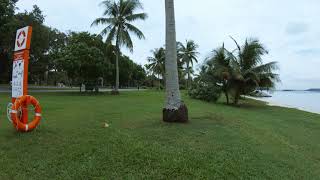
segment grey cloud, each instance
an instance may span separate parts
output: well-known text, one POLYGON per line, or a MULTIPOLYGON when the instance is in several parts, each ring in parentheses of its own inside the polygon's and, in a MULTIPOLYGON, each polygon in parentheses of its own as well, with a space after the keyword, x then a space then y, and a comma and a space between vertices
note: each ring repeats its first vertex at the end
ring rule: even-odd
MULTIPOLYGON (((257 37, 265 44, 270 51, 269 55, 265 57, 264 61, 274 60, 279 61, 281 68, 279 72, 281 75, 290 74, 290 77, 298 77, 302 76, 320 78, 318 67, 320 66, 320 48, 318 39, 320 31, 319 14, 320 0, 314 0, 303 1, 295 0, 262 0, 258 1, 250 0, 228 0, 224 1, 204 0, 195 1, 189 0, 176 0, 176 12, 177 34, 178 40, 183 41, 189 39, 195 40, 200 46, 199 50, 200 54, 199 62, 202 62, 210 51, 225 42, 226 47, 232 51, 234 48, 234 44, 228 36, 231 35, 241 43, 248 37, 257 37), (303 70, 302 74, 297 73, 303 70)), ((98 5, 103 0, 20 0, 18 3, 19 11, 31 10, 33 4, 37 4, 43 11, 46 16, 46 24, 64 31, 70 30, 83 31, 89 31, 93 33, 99 33, 102 27, 90 28, 90 25, 95 18, 100 17, 104 9, 98 5)), ((142 65, 147 62, 146 59, 150 54, 150 50, 157 47, 163 46, 165 42, 165 21, 164 0, 141 0, 149 17, 147 21, 143 22, 138 22, 136 25, 144 32, 147 39, 143 41, 137 40, 134 41, 135 49, 133 55, 129 52, 123 52, 142 65)), ((282 75, 282 85, 285 88, 300 88, 305 89, 313 86, 316 82, 294 80, 282 75)))
POLYGON ((290 35, 296 35, 301 34, 307 32, 309 28, 308 24, 301 22, 297 23, 297 22, 293 23, 289 23, 286 28, 286 33, 290 35))
POLYGON ((296 54, 301 55, 320 55, 320 48, 309 48, 307 49, 301 49, 296 51, 296 54))

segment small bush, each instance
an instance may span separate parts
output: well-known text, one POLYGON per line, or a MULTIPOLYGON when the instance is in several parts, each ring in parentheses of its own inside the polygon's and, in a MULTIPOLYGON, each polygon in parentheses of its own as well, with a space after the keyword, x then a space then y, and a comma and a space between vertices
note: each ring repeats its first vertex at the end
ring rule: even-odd
POLYGON ((198 83, 196 83, 192 85, 193 86, 189 89, 188 93, 191 98, 197 99, 209 102, 215 102, 220 98, 221 92, 221 88, 215 84, 214 83, 210 84, 198 83))

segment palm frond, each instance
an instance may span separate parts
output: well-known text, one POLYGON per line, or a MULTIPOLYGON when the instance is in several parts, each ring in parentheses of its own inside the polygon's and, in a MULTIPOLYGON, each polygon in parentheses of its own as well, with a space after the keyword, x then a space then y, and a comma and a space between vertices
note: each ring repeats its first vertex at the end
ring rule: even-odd
POLYGON ((130 22, 138 20, 144 20, 148 18, 148 15, 145 13, 140 13, 136 14, 131 14, 125 17, 126 20, 130 22))
POLYGON ((119 38, 120 36, 119 40, 120 46, 123 45, 129 49, 131 53, 132 51, 133 53, 133 43, 131 38, 129 32, 125 30, 121 30, 119 34, 119 38))
POLYGON ((142 11, 143 7, 143 6, 139 0, 120 0, 120 6, 119 4, 120 9, 120 13, 124 15, 128 15, 131 14, 135 11, 141 9, 142 11))
POLYGON ((229 36, 234 42, 236 45, 239 51, 241 51, 241 48, 237 41, 231 36, 229 36))
POLYGON ((111 43, 116 37, 116 34, 117 28, 113 26, 113 27, 112 26, 112 25, 109 25, 105 30, 104 32, 103 30, 100 34, 103 36, 104 36, 108 33, 107 30, 109 29, 108 27, 111 26, 112 27, 112 29, 110 30, 106 40, 107 43, 111 43))
POLYGON ((276 62, 269 62, 271 63, 263 64, 261 65, 253 68, 252 71, 263 73, 269 73, 276 70, 279 70, 278 63, 276 62))
POLYGON ((97 18, 96 21, 95 19, 91 25, 91 27, 101 25, 108 24, 112 24, 115 20, 115 18, 97 18))
POLYGON ((138 28, 131 24, 127 23, 125 23, 125 25, 129 31, 133 33, 140 39, 145 39, 145 36, 144 35, 138 28))
POLYGON ((246 70, 250 69, 256 66, 260 63, 262 62, 262 56, 268 53, 268 52, 263 45, 258 40, 252 39, 247 39, 241 50, 241 58, 243 61, 243 69, 246 70))
POLYGON ((146 13, 134 13, 138 10, 143 9, 143 7, 139 0, 105 0, 100 4, 105 8, 103 15, 108 17, 98 18, 93 22, 91 26, 104 25, 108 26, 102 30, 100 34, 102 36, 107 36, 107 42, 110 42, 116 39, 119 46, 123 45, 127 47, 132 53, 133 49, 133 43, 129 33, 132 33, 140 39, 145 39, 143 33, 136 27, 129 23, 138 20, 144 20, 148 17, 146 13))
POLYGON ((104 13, 102 14, 105 16, 109 16, 116 17, 116 16, 119 12, 118 6, 116 2, 112 0, 105 0, 107 1, 103 1, 100 5, 104 7, 105 9, 104 13))

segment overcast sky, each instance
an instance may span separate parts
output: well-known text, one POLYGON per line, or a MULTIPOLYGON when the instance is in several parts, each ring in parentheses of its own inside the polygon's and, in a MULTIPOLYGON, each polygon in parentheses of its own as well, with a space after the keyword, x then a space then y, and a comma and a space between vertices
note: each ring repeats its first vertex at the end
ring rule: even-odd
MULTIPOLYGON (((199 57, 201 63, 212 50, 225 42, 227 48, 233 50, 235 47, 229 36, 232 36, 242 43, 248 37, 258 38, 269 50, 270 54, 264 57, 264 62, 274 61, 278 61, 281 69, 280 71, 282 83, 279 84, 279 88, 295 88, 300 89, 313 88, 320 88, 320 75, 319 71, 320 63, 320 25, 319 20, 320 14, 319 10, 320 4, 320 0, 218 0, 175 0, 176 8, 177 36, 177 40, 183 42, 187 39, 191 39, 200 45, 199 51, 201 54, 199 57)), ((46 25, 53 27, 65 32, 69 30, 76 31, 88 31, 92 33, 99 33, 102 27, 94 28, 90 28, 90 25, 94 19, 102 15, 102 7, 99 5, 102 0, 19 0, 18 5, 19 11, 30 10, 34 4, 38 5, 41 9, 46 17, 46 25)), ((144 22, 139 22, 135 24, 145 33, 146 40, 140 40, 134 39, 134 53, 124 52, 128 55, 136 62, 140 64, 146 64, 146 59, 150 54, 150 50, 164 45, 165 37, 164 0, 141 0, 144 5, 144 10, 150 17, 144 22)))

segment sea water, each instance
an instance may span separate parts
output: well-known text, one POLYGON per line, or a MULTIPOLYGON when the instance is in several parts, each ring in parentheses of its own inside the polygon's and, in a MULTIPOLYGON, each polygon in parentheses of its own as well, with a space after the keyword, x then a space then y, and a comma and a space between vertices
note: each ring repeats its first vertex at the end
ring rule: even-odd
POLYGON ((272 92, 267 93, 273 97, 265 98, 258 98, 260 99, 267 102, 271 105, 281 106, 300 109, 306 111, 312 112, 320 114, 320 92, 304 91, 276 91, 272 92))

